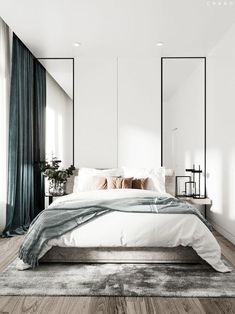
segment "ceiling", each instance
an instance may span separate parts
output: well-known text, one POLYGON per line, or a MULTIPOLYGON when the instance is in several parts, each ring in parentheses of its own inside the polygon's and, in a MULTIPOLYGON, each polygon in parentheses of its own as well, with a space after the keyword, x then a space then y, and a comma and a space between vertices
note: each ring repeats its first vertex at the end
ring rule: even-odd
POLYGON ((12 29, 37 57, 96 57, 119 56, 127 57, 132 56, 149 57, 162 56, 205 56, 224 33, 235 21, 235 6, 215 6, 207 5, 208 0, 68 0, 42 0, 38 1, 32 0, 0 0, 0 15, 12 29), (161 48, 155 45, 158 41, 162 41, 166 44, 161 48), (77 48, 73 46, 73 42, 80 42, 81 46, 77 48))

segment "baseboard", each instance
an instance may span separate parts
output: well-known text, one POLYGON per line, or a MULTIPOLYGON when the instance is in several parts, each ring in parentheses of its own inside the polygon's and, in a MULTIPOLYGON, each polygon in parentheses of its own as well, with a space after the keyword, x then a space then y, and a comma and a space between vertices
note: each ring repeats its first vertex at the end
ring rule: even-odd
POLYGON ((235 245, 235 235, 232 234, 225 229, 214 222, 213 220, 209 219, 207 220, 211 223, 215 230, 225 237, 225 238, 235 245))

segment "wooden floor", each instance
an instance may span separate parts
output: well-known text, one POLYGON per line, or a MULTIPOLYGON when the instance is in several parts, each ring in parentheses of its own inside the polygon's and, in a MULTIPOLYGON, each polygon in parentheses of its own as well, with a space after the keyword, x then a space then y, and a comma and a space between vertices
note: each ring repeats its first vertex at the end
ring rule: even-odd
MULTIPOLYGON (((15 313, 23 313, 68 314, 72 313, 81 314, 148 314, 156 313, 165 314, 192 314, 190 313, 199 314, 204 313, 213 314, 222 313, 226 314, 235 313, 235 298, 173 298, 151 297, 33 297, 9 296, 7 297, 0 297, 0 314, 15 313)), ((16 238, 0 239, 0 272, 16 257, 18 248, 22 240, 21 236, 16 238)), ((223 255, 235 266, 235 247, 222 236, 217 233, 215 235, 221 246, 223 255)))

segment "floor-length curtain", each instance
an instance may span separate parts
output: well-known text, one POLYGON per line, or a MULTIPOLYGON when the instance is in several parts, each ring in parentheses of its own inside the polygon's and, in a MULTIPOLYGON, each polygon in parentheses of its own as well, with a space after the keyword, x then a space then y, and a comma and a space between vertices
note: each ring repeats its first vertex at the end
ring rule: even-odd
POLYGON ((10 57, 9 28, 5 23, 0 17, 0 129, 0 172, 1 176, 0 181, 0 234, 5 226, 6 213, 7 195, 7 175, 8 153, 8 131, 9 109, 9 100, 10 78, 10 57))
POLYGON ((34 122, 34 163, 35 161, 34 170, 34 208, 31 216, 34 217, 40 212, 44 209, 45 202, 44 193, 44 178, 40 170, 40 161, 45 161, 45 123, 46 101, 46 72, 44 67, 35 59, 34 68, 34 122))
POLYGON ((35 66, 35 62, 38 62, 31 53, 14 33, 13 36, 12 61, 11 84, 9 122, 9 151, 8 174, 8 189, 6 223, 4 234, 8 235, 13 233, 20 234, 24 233, 27 229, 31 221, 39 211, 38 204, 35 212, 35 193, 38 187, 38 193, 43 197, 41 189, 41 178, 39 181, 39 176, 34 177, 35 171, 35 167, 38 161, 34 159, 35 150, 35 140, 37 138, 36 145, 44 145, 43 139, 40 143, 36 135, 39 131, 34 129, 38 127, 37 119, 39 100, 42 97, 35 94, 41 89, 37 86, 41 84, 41 80, 36 83, 35 73, 39 73, 35 66))

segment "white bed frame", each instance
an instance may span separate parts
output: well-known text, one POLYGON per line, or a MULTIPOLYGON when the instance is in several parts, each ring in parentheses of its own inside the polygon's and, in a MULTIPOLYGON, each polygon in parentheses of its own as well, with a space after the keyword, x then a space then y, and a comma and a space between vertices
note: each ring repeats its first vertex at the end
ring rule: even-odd
MULTIPOLYGON (((60 262, 93 263, 203 263, 203 261, 191 247, 184 247, 181 246, 173 248, 153 247, 131 247, 103 248, 99 247, 87 248, 78 248, 72 247, 70 248, 54 247, 46 253, 40 262, 60 262)), ((175 180, 174 171, 167 169, 166 172, 166 191, 175 196, 175 180)), ((74 177, 71 177, 67 184, 67 193, 71 193, 73 188, 74 177)))

